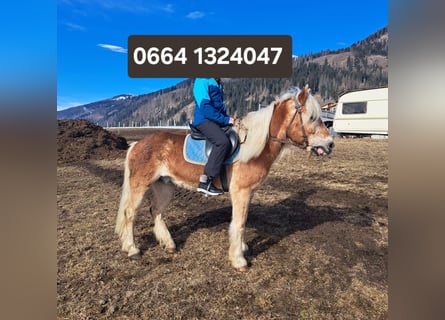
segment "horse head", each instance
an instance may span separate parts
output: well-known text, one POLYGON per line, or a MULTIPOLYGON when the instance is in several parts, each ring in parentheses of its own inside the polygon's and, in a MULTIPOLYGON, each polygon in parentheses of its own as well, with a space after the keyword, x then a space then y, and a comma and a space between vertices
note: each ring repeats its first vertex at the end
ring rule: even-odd
POLYGON ((288 93, 284 94, 280 100, 275 103, 275 113, 280 114, 275 124, 271 123, 271 132, 276 127, 275 131, 277 131, 275 136, 271 135, 270 139, 286 144, 287 143, 307 149, 317 156, 322 156, 330 154, 334 146, 333 139, 321 118, 321 108, 318 102, 310 93, 311 89, 306 85, 302 90, 295 88, 291 89, 288 93))

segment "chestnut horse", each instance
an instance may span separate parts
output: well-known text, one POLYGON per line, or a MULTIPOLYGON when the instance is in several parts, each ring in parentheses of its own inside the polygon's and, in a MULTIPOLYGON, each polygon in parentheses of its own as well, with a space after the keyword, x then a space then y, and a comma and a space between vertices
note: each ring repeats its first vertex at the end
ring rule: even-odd
MULTIPOLYGON (((284 94, 266 108, 250 113, 242 119, 237 121, 234 126, 242 142, 238 161, 226 167, 232 205, 232 218, 229 229, 229 259, 233 267, 239 271, 247 271, 247 262, 243 254, 248 248, 244 240, 244 233, 250 200, 253 192, 266 178, 272 165, 286 144, 295 145, 321 156, 329 154, 334 146, 333 139, 321 119, 321 108, 307 86, 301 90, 297 88, 284 94)), ((131 145, 126 155, 123 187, 115 231, 119 235, 123 249, 132 260, 140 258, 140 251, 134 242, 133 230, 136 211, 148 189, 151 190, 151 210, 154 221, 153 231, 159 243, 169 252, 175 252, 176 247, 161 214, 173 197, 175 185, 196 191, 200 176, 203 172, 203 166, 189 163, 184 160, 183 153, 184 135, 162 132, 157 132, 147 136, 131 145)), ((216 185, 221 186, 217 179, 216 185)))

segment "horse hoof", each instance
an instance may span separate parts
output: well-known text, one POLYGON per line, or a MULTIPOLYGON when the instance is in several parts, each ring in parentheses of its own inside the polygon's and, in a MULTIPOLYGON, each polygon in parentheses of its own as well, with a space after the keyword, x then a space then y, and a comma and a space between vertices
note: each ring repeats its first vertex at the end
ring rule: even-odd
POLYGON ((130 260, 140 260, 141 258, 141 253, 139 252, 135 254, 134 254, 130 256, 129 255, 130 260))
POLYGON ((240 272, 243 273, 248 271, 248 267, 247 266, 243 266, 236 269, 239 273, 240 272))
POLYGON ((176 251, 176 249, 174 248, 167 248, 166 251, 171 254, 174 254, 176 251))

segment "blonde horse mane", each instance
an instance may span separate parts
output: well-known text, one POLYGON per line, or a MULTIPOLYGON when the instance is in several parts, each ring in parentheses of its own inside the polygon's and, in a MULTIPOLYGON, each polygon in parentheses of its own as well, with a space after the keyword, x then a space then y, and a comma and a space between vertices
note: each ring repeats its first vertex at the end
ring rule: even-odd
POLYGON ((237 130, 240 137, 240 141, 244 141, 240 149, 239 160, 242 162, 247 162, 251 159, 258 157, 263 150, 267 141, 269 132, 269 128, 274 108, 274 101, 268 107, 249 113, 242 119, 237 127, 237 130))

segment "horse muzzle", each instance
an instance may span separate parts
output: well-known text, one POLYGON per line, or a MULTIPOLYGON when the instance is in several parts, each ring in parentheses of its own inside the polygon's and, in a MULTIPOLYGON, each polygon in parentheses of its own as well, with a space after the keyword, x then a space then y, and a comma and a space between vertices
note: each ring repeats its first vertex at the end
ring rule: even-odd
POLYGON ((334 143, 332 142, 326 146, 322 145, 314 146, 311 147, 310 150, 314 155, 319 156, 324 156, 329 155, 332 151, 334 147, 334 143))

